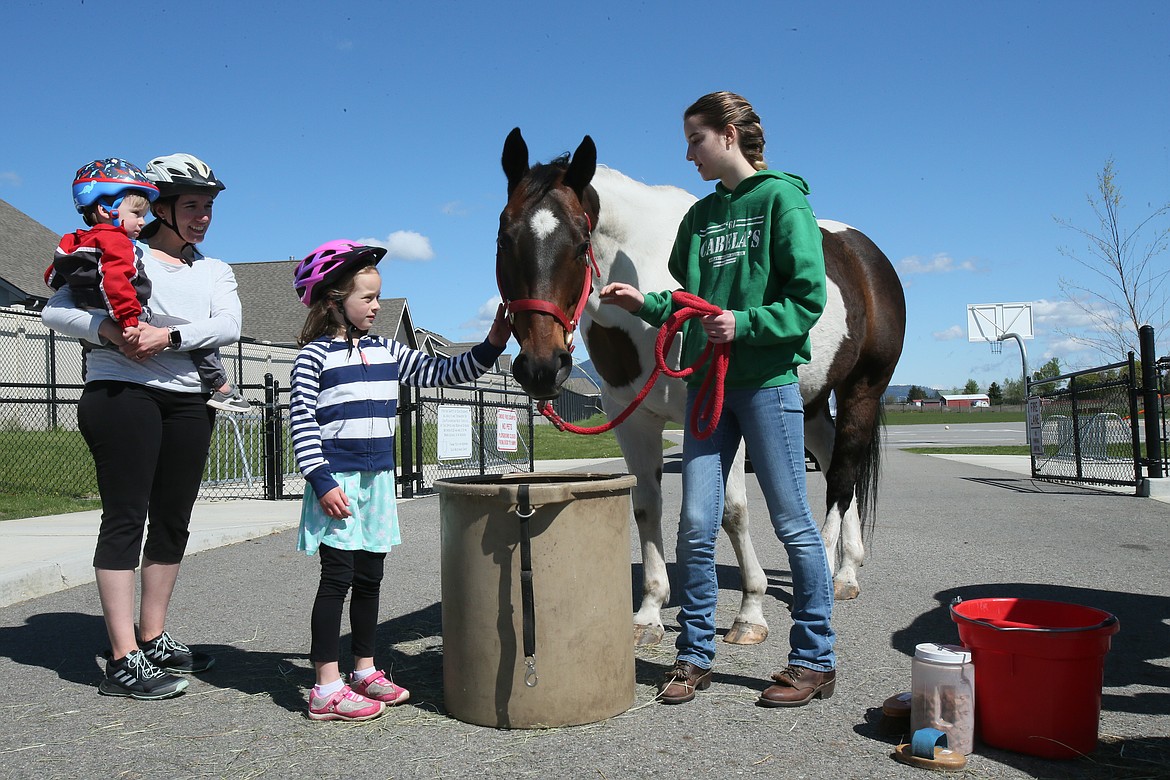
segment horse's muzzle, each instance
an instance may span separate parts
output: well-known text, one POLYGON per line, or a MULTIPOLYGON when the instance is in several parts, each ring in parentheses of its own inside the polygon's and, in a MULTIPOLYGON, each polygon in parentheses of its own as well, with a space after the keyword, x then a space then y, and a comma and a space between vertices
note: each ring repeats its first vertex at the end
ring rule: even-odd
POLYGON ((549 357, 538 359, 523 351, 512 361, 512 374, 527 394, 537 400, 553 400, 559 395, 561 387, 571 374, 573 366, 571 354, 566 349, 556 349, 549 357))

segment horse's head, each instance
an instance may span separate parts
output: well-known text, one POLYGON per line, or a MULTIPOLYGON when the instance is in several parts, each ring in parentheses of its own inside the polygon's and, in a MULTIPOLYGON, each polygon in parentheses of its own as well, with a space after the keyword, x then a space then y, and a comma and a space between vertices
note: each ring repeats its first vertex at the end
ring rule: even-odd
POLYGON ((554 399, 571 372, 573 335, 590 292, 592 277, 596 269, 590 254, 590 231, 597 221, 600 202, 590 184, 596 168, 596 146, 587 135, 570 158, 567 154, 547 164, 528 165, 528 148, 518 127, 509 133, 503 148, 502 165, 507 178, 508 201, 501 214, 497 245, 497 282, 521 351, 512 362, 514 376, 528 394, 537 400, 554 399))

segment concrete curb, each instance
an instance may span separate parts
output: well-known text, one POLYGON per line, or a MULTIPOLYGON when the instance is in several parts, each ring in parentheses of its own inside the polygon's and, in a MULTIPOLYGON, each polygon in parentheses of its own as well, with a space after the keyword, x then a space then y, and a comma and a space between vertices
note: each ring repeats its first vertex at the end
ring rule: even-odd
MULTIPOLYGON (((95 578, 92 561, 101 515, 100 509, 86 512, 3 521, 0 527, 0 607, 12 604, 92 582, 95 578)), ((299 522, 300 503, 295 501, 274 502, 239 501, 235 502, 200 502, 194 507, 188 554, 252 539, 296 527, 299 522)))
MULTIPOLYGON (((91 582, 95 579, 92 562, 101 516, 101 510, 0 521, 0 608, 91 582)), ((237 543, 298 527, 301 508, 300 500, 271 501, 249 500, 197 502, 193 509, 188 554, 237 543)), ((576 460, 538 461, 535 466, 537 472, 559 472, 585 469, 611 460, 576 460)))

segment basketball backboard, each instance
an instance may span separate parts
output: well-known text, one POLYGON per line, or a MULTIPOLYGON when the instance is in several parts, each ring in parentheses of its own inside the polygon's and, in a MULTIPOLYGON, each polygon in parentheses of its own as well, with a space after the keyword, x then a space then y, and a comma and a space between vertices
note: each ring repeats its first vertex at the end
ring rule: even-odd
POLYGON ((991 304, 967 304, 968 337, 970 342, 997 342, 1006 334, 1014 334, 1023 339, 1034 339, 1032 303, 993 303, 991 304))

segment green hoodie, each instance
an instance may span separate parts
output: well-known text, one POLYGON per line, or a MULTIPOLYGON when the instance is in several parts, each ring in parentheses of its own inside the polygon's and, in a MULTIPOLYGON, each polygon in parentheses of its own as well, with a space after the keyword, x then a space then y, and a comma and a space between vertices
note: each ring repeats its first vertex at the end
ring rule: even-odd
MULTIPOLYGON (((717 183, 715 192, 697 202, 682 219, 667 267, 684 290, 735 314, 736 328, 726 381, 728 388, 764 388, 797 382, 797 366, 809 362, 811 354, 809 332, 822 313, 827 295, 821 233, 807 200, 808 186, 799 176, 764 169, 742 181, 733 192, 717 183)), ((645 294, 645 302, 636 315, 659 328, 673 312, 671 291, 645 294)), ((695 363, 706 344, 706 336, 697 318, 688 320, 683 329, 682 367, 695 363)), ((688 385, 699 386, 707 367, 687 378, 688 385)))

